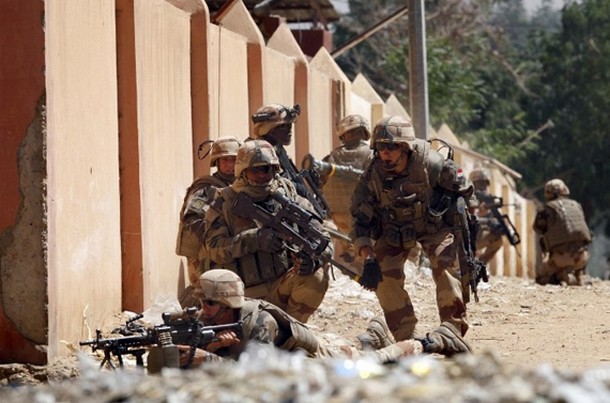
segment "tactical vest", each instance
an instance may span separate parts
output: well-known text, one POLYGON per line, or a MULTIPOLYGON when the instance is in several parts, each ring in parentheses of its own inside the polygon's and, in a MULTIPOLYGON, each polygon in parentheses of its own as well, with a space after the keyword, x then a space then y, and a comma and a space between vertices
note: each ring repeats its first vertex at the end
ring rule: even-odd
MULTIPOLYGON (((233 271, 238 274, 243 281, 246 288, 274 281, 285 273, 291 267, 286 249, 281 251, 273 253, 262 251, 255 252, 236 259, 231 264, 224 264, 223 268, 233 271)), ((234 236, 246 230, 250 229, 257 228, 257 224, 249 218, 239 216, 232 211, 232 206, 237 194, 232 187, 227 187, 221 190, 217 204, 222 204, 222 213, 227 224, 230 234, 234 236)), ((269 205, 263 206, 267 209, 275 209, 280 208, 279 203, 271 200, 269 205)), ((293 188, 288 193, 288 197, 294 200, 293 188)))
POLYGON ((436 232, 442 224, 442 217, 431 215, 429 209, 429 201, 443 165, 444 157, 436 151, 431 149, 429 143, 423 140, 417 139, 412 143, 412 149, 407 167, 401 174, 390 173, 384 170, 379 159, 375 161, 375 166, 371 173, 371 185, 378 202, 377 209, 381 223, 381 238, 391 246, 407 248, 412 248, 419 237, 436 232))
POLYGON ((547 229, 543 236, 543 239, 549 251, 560 244, 581 242, 586 245, 591 242, 591 233, 586 223, 582 206, 575 200, 564 198, 560 198, 547 202, 547 206, 555 212, 556 218, 547 229))
MULTIPOLYGON (((340 214, 349 215, 349 208, 353 192, 357 184, 357 179, 344 177, 330 176, 323 187, 323 193, 332 213, 336 215, 340 214)), ((329 156, 328 161, 329 162, 339 165, 349 166, 360 170, 364 169, 373 151, 366 142, 361 141, 356 148, 349 148, 341 147, 333 150, 329 156)))
POLYGON ((180 213, 180 218, 175 251, 177 255, 184 256, 195 259, 201 259, 205 257, 205 249, 202 240, 203 234, 196 234, 190 229, 185 226, 185 219, 189 216, 197 216, 203 219, 211 201, 206 196, 206 190, 210 187, 223 188, 231 184, 224 181, 215 173, 214 175, 208 175, 196 179, 187 190, 180 213))

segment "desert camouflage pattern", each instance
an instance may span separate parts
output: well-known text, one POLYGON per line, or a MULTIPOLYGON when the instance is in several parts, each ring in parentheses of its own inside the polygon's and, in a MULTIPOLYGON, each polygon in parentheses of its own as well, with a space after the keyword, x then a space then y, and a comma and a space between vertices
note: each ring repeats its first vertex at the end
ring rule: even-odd
MULTIPOLYGON (((551 200, 546 202, 542 210, 537 213, 533 227, 534 231, 541 235, 541 246, 544 254, 542 264, 537 273, 536 282, 540 284, 555 284, 582 285, 586 267, 589 258, 588 247, 592 240, 592 234, 586 222, 582 206, 576 201, 563 196, 553 196, 551 200)), ((556 190, 562 191, 560 183, 556 190)))
MULTIPOLYGON (((489 209, 480 208, 476 210, 476 214, 479 219, 479 228, 477 233, 476 244, 477 256, 483 263, 488 263, 503 246, 503 235, 500 224, 489 209)), ((479 207, 483 201, 493 199, 493 196, 486 190, 475 191, 475 196, 479 202, 479 207)), ((480 180, 479 178, 474 185, 480 180)), ((473 177, 472 172, 470 177, 473 177)))
POLYGON ((566 184, 560 179, 555 178, 546 182, 544 188, 544 192, 545 200, 549 201, 561 196, 566 197, 570 195, 570 191, 566 184))
POLYGON ((367 119, 360 115, 356 114, 353 114, 346 116, 338 122, 337 127, 337 135, 341 140, 345 140, 345 134, 356 129, 363 129, 362 133, 364 137, 363 140, 370 140, 371 134, 369 128, 369 123, 367 119))
MULTIPOLYGON (((206 222, 205 239, 210 258, 217 265, 237 273, 245 284, 245 293, 248 297, 264 299, 273 303, 302 322, 306 322, 312 314, 321 304, 329 284, 329 280, 326 267, 319 267, 309 274, 300 274, 292 268, 292 257, 287 248, 274 253, 258 250, 257 239, 245 235, 258 227, 257 223, 250 219, 235 214, 232 210, 233 202, 237 196, 237 191, 247 191, 248 186, 244 186, 242 179, 238 179, 233 185, 223 189, 213 205, 206 214, 206 222)), ((275 191, 281 192, 287 197, 293 200, 302 208, 312 212, 312 206, 306 199, 297 195, 293 183, 277 175, 270 186, 275 191)), ((254 200, 263 203, 271 203, 274 210, 282 207, 277 202, 270 200, 268 195, 254 200)), ((318 222, 311 222, 321 231, 326 232, 318 222)), ((332 247, 329 246, 328 254, 332 256, 332 247)))
MULTIPOLYGON (((240 310, 239 317, 243 322, 241 343, 220 349, 208 357, 208 361, 218 361, 224 359, 237 360, 249 342, 254 341, 265 344, 272 344, 285 351, 301 351, 313 358, 346 358, 357 359, 369 354, 380 363, 393 362, 402 357, 421 354, 423 350, 422 344, 416 340, 403 341, 373 352, 365 352, 350 346, 334 347, 323 345, 317 335, 302 323, 276 306, 266 301, 247 298, 245 304, 240 310)), ((204 323, 209 326, 215 323, 204 323)))
MULTIPOLYGON (((357 184, 357 180, 347 177, 331 176, 326 178, 322 190, 325 198, 330 207, 333 219, 338 215, 342 215, 349 216, 349 205, 351 200, 351 196, 357 184)), ((333 150, 324 160, 337 165, 349 166, 363 171, 372 158, 373 151, 365 141, 361 140, 354 144, 343 145, 333 150)), ((345 220, 349 223, 347 227, 343 227, 337 224, 340 231, 348 234, 351 229, 351 218, 345 220)))
POLYGON ((239 140, 234 137, 228 136, 224 137, 221 137, 212 143, 210 166, 217 166, 217 161, 221 158, 228 157, 237 156, 237 151, 241 144, 239 140))
POLYGON ((572 246, 571 250, 557 250, 546 255, 543 259, 542 265, 536 277, 536 283, 541 285, 552 284, 557 285, 561 284, 572 285, 584 285, 584 277, 585 271, 589 258, 589 253, 586 246, 572 246))
POLYGON ((589 244, 592 239, 590 230, 586 222, 582 206, 577 201, 563 197, 559 197, 546 203, 543 210, 537 213, 534 224, 534 229, 537 233, 541 234, 545 249, 552 252, 558 249, 561 245, 568 244, 576 244, 580 245, 589 244))
MULTIPOLYGON (((441 322, 450 322, 465 335, 468 328, 466 306, 463 301, 460 281, 456 246, 452 227, 441 218, 430 216, 428 213, 434 186, 438 185, 444 164, 444 157, 422 140, 414 139, 408 141, 412 151, 409 164, 403 173, 397 175, 386 172, 377 157, 369 166, 361 178, 354 192, 351 204, 354 232, 354 244, 357 250, 365 246, 372 246, 382 269, 383 279, 375 290, 389 328, 397 341, 410 339, 415 335, 417 320, 409 294, 404 288, 405 277, 404 265, 412 249, 419 243, 429 259, 436 287, 436 300, 441 322)), ((474 199, 472 185, 468 180, 461 189, 467 201, 474 199)))
MULTIPOLYGON (((323 179, 324 183, 322 189, 324 197, 330 207, 332 219, 337 230, 344 234, 349 234, 352 229, 352 221, 349 208, 352 195, 357 183, 357 178, 331 176, 323 179)), ((352 167, 363 171, 372 158, 373 151, 365 141, 360 140, 353 143, 348 143, 341 146, 332 151, 324 160, 334 164, 352 167)), ((352 243, 337 238, 333 239, 334 247, 334 259, 341 264, 350 268, 353 273, 362 274, 362 263, 358 261, 354 248, 352 243)))
POLYGON ((213 196, 209 193, 212 188, 221 189, 231 184, 233 178, 229 179, 223 177, 220 173, 217 172, 212 175, 206 175, 195 180, 187 190, 180 213, 180 219, 176 244, 176 254, 187 257, 188 267, 188 275, 191 286, 195 284, 202 273, 210 268, 210 263, 205 245, 204 233, 205 229, 205 215, 213 196))
POLYGON ((370 146, 373 150, 375 147, 375 143, 379 142, 390 143, 396 143, 404 145, 407 148, 411 148, 411 143, 416 140, 414 129, 411 121, 400 116, 388 116, 377 122, 373 131, 370 146))
POLYGON ((241 308, 245 304, 244 291, 244 284, 236 273, 223 269, 214 269, 202 274, 199 278, 194 289, 193 296, 199 299, 215 301, 224 304, 231 308, 241 308))

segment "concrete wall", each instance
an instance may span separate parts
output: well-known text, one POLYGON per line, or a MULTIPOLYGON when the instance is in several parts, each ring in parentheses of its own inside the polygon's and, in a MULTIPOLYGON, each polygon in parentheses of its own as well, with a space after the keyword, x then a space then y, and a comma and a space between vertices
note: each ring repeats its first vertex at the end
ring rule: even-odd
POLYGON ((60 340, 77 340, 85 336, 84 319, 93 326, 106 316, 121 308, 121 265, 118 139, 117 75, 114 4, 103 0, 78 2, 67 1, 45 2, 45 37, 47 105, 47 217, 48 233, 47 240, 48 310, 48 357, 54 357, 63 352, 60 340))
POLYGON ((5 0, 0 6, 0 78, 0 179, 0 363, 25 361, 40 364, 46 362, 46 350, 37 346, 46 345, 47 321, 47 284, 43 240, 46 235, 43 206, 45 196, 44 181, 46 174, 46 164, 43 145, 45 119, 44 34, 42 22, 44 2, 23 2, 19 0, 5 0))
POLYGON ((143 308, 149 307, 157 295, 167 293, 174 294, 184 287, 184 282, 177 283, 181 260, 174 254, 179 212, 182 204, 185 189, 192 181, 192 160, 187 152, 192 146, 190 71, 190 14, 163 0, 136 0, 135 5, 136 72, 138 112, 142 241, 143 308))
MULTIPOLYGON (((250 115, 265 103, 301 104, 303 111, 295 126, 295 142, 288 150, 298 167, 306 152, 321 159, 340 143, 335 135, 337 121, 349 113, 361 113, 374 123, 386 113, 409 115, 394 96, 383 102, 363 76, 351 83, 324 48, 311 61, 303 54, 287 26, 281 25, 266 45, 241 0, 231 2, 213 24, 202 0, 100 0, 28 2, 5 0, 0 13, 0 43, 4 52, 0 62, 0 93, 12 95, 0 98, 0 175, 0 358, 0 362, 42 363, 69 352, 60 341, 77 342, 93 335, 88 333, 121 310, 141 311, 149 307, 158 295, 179 293, 185 286, 185 261, 174 253, 179 211, 186 189, 194 177, 209 172, 209 160, 196 160, 196 148, 203 140, 232 135, 242 140, 250 134, 250 115)), ((535 260, 535 241, 526 235, 533 217, 532 203, 519 198, 512 183, 502 175, 493 180, 494 190, 521 207, 507 210, 524 239, 519 254, 507 247, 496 259, 494 273, 532 277, 535 260)), ((460 151, 455 159, 468 170, 487 158, 460 151)), ((457 136, 445 134, 458 144, 457 136)))

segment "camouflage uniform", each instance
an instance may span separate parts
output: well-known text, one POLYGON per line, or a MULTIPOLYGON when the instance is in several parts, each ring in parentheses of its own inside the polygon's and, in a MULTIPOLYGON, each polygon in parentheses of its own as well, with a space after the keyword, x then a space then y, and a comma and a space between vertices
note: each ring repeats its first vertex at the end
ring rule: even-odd
MULTIPOLYGON (((387 345, 373 352, 365 352, 349 346, 335 347, 321 345, 321 340, 305 325, 276 306, 264 300, 243 298, 243 286, 237 277, 231 282, 231 275, 236 276, 232 272, 217 269, 202 275, 200 279, 201 288, 196 288, 196 294, 201 298, 215 301, 234 309, 233 321, 243 321, 239 343, 206 354, 205 361, 221 361, 225 359, 237 360, 249 342, 254 341, 264 344, 272 344, 276 347, 285 351, 301 351, 314 358, 358 358, 370 353, 379 363, 393 362, 403 357, 424 353, 424 346, 438 336, 442 337, 445 347, 439 353, 448 355, 470 351, 470 346, 455 333, 444 331, 429 337, 423 341, 409 340, 387 345)), ((220 325, 214 320, 207 324, 204 319, 204 325, 220 325)))
MULTIPOLYGON (((489 209, 482 215, 482 209, 478 209, 476 213, 479 220, 479 227, 476 242, 477 257, 484 263, 488 263, 503 246, 503 235, 500 224, 489 209)), ((485 170, 481 168, 476 168, 470 173, 469 178, 474 185, 475 189, 475 196, 479 203, 492 203, 495 197, 489 193, 488 188, 490 184, 489 173, 485 170)))
MULTIPOLYGON (((372 158, 373 152, 368 143, 370 136, 368 120, 359 115, 348 115, 337 124, 337 132, 342 144, 325 157, 323 161, 338 165, 351 167, 363 171, 372 158)), ((337 175, 322 176, 323 193, 331 212, 331 217, 338 230, 345 234, 349 234, 352 229, 351 215, 349 209, 352 194, 356 186, 357 178, 337 175)), ((354 273, 361 274, 362 268, 357 259, 352 243, 339 239, 334 239, 335 260, 344 265, 351 268, 354 273)))
MULTIPOLYGON (((250 139, 260 139, 269 142, 274 148, 280 163, 280 175, 283 177, 292 181, 299 195, 309 200, 314 208, 314 212, 318 214, 322 218, 326 218, 327 213, 325 205, 325 200, 320 200, 319 194, 314 194, 314 189, 309 189, 303 181, 294 180, 299 176, 300 172, 284 148, 292 143, 292 127, 301 111, 300 106, 296 104, 293 108, 289 108, 280 104, 269 104, 259 109, 251 118, 253 122, 253 131, 250 139)), ((315 177, 309 187, 319 187, 319 177, 315 177)))
MULTIPOLYGON (((233 174, 227 175, 217 170, 215 173, 197 178, 187 190, 180 213, 180 219, 176 247, 176 254, 187 257, 189 281, 192 286, 197 280, 201 273, 209 269, 210 265, 205 246, 204 232, 205 226, 205 214, 215 194, 216 189, 221 189, 231 184, 235 178, 233 174)), ((218 159, 226 157, 235 157, 240 144, 238 140, 233 137, 222 137, 212 143, 210 166, 218 168, 218 159)))
POLYGON ((583 285, 585 270, 589 258, 588 247, 592 239, 591 231, 587 225, 582 207, 577 201, 568 198, 570 192, 564 182, 559 179, 553 179, 545 184, 545 196, 546 202, 543 208, 537 213, 533 227, 534 231, 541 235, 541 245, 544 256, 542 266, 537 273, 536 282, 541 285, 565 283, 569 285, 583 285))
MULTIPOLYGON (((404 286, 405 279, 404 264, 412 248, 419 242, 429 259, 436 288, 436 298, 441 322, 451 322, 464 335, 468 328, 466 306, 463 301, 455 240, 453 227, 445 221, 447 217, 430 214, 431 202, 436 189, 456 190, 452 187, 459 173, 452 161, 445 161, 443 156, 431 148, 428 142, 415 138, 411 122, 403 118, 395 116, 382 119, 375 127, 371 146, 375 148, 375 157, 361 178, 354 192, 351 204, 354 228, 354 246, 361 254, 364 247, 372 247, 380 265, 383 277, 375 291, 390 329, 396 340, 407 340, 414 336, 417 320, 411 300, 404 286), (401 158, 408 158, 405 169, 398 173, 393 172, 398 167, 387 167, 381 158, 379 148, 385 147, 384 142, 389 146, 400 146, 401 158), (449 183, 444 179, 445 171, 453 176, 449 183)), ((461 177, 462 184, 457 191, 472 203, 472 187, 466 179, 461 177)))
MULTIPOLYGON (((293 258, 284 244, 276 251, 265 250, 261 246, 261 232, 256 222, 250 218, 241 216, 233 210, 233 203, 239 192, 244 192, 258 204, 271 211, 277 212, 282 207, 270 197, 271 192, 277 192, 292 200, 306 210, 311 211, 311 204, 305 199, 297 195, 294 187, 291 182, 276 175, 266 187, 252 186, 245 177, 245 168, 267 165, 278 166, 277 158, 270 144, 261 140, 246 141, 239 150, 236 165, 236 180, 232 185, 221 190, 214 203, 206 215, 206 244, 211 260, 216 264, 237 273, 246 285, 246 296, 254 298, 263 298, 280 307, 299 320, 306 322, 313 312, 319 307, 328 288, 329 281, 326 269, 318 267, 307 273, 293 267, 293 258)), ((320 223, 312 221, 311 225, 317 225, 319 231, 325 232, 320 223)), ((326 252, 330 257, 333 248, 329 246, 326 252)))

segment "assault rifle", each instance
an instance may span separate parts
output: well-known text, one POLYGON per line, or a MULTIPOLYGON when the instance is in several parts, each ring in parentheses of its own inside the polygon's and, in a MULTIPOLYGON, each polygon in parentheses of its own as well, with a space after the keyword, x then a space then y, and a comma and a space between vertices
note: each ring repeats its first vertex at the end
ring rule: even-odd
POLYGON ((505 206, 502 198, 491 195, 477 195, 479 201, 485 203, 485 206, 490 209, 494 220, 492 220, 485 218, 479 218, 479 222, 488 224, 492 229, 495 225, 507 239, 512 246, 516 247, 520 242, 520 236, 507 214, 502 214, 499 209, 505 206))
MULTIPOLYGON (((479 301, 477 289, 480 281, 488 282, 489 278, 486 264, 476 257, 476 240, 478 228, 477 217, 469 213, 464 196, 457 191, 464 185, 465 179, 455 164, 451 163, 443 167, 439 180, 447 186, 435 188, 429 213, 441 219, 445 217, 453 224, 455 241, 458 246, 458 257, 460 269, 463 301, 466 305, 470 300, 470 293, 474 295, 475 302, 479 301)), ((453 149, 444 141, 436 139, 449 149, 447 159, 453 161, 453 149)))
POLYGON ((324 221, 320 216, 308 211, 284 196, 276 192, 272 192, 271 197, 283 207, 276 213, 271 212, 261 205, 256 203, 244 192, 239 192, 233 204, 232 211, 239 216, 252 219, 263 227, 271 228, 283 241, 287 243, 290 250, 295 253, 307 265, 313 265, 307 268, 312 269, 316 266, 315 262, 330 263, 341 269, 356 281, 367 288, 373 289, 377 287, 377 283, 371 283, 370 277, 377 278, 371 272, 380 273, 379 264, 375 261, 365 262, 365 269, 362 276, 354 272, 348 267, 323 254, 330 241, 324 233, 312 225, 312 221, 318 221, 321 225, 324 221))
POLYGON ((320 189, 319 182, 320 184, 319 176, 316 171, 309 169, 298 170, 294 163, 290 159, 282 146, 276 146, 275 148, 281 167, 288 179, 294 183, 298 193, 309 200, 317 214, 324 219, 328 217, 330 210, 329 206, 324 197, 320 189))
MULTIPOLYGON (((240 322, 222 325, 204 326, 196 317, 197 308, 188 308, 178 314, 162 313, 163 324, 150 327, 135 323, 144 316, 140 314, 126 321, 124 326, 114 329, 112 333, 123 335, 112 338, 103 338, 99 329, 96 330, 96 338, 78 343, 82 346, 91 346, 92 352, 99 350, 103 351, 104 358, 100 365, 100 370, 106 363, 112 370, 117 369, 112 361, 112 356, 116 356, 120 368, 124 368, 123 355, 131 355, 135 357, 137 366, 144 367, 143 355, 155 346, 163 348, 172 353, 165 357, 156 357, 157 361, 165 361, 165 366, 179 367, 178 353, 176 345, 187 345, 191 347, 188 363, 183 368, 187 367, 191 364, 196 348, 204 346, 216 340, 216 333, 225 330, 231 330, 241 333, 242 323, 240 322)), ((148 364, 150 370, 151 362, 151 354, 149 354, 148 364)))

